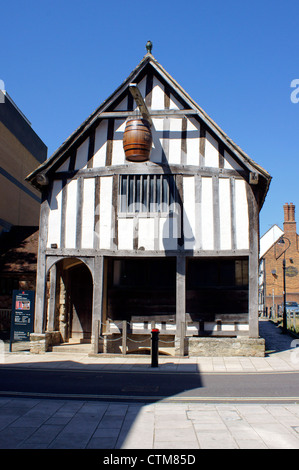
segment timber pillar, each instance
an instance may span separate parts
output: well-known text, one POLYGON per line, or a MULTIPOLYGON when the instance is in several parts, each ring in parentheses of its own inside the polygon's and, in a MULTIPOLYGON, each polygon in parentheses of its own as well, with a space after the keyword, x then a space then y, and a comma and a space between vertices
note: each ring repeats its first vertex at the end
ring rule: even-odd
POLYGON ((104 274, 104 256, 96 256, 94 259, 93 284, 93 294, 92 317, 92 335, 93 353, 97 354, 99 351, 99 336, 102 330, 101 325, 103 321, 103 296, 104 274))
POLYGON ((175 354, 179 356, 184 356, 185 352, 185 348, 186 314, 186 260, 185 256, 177 256, 176 271, 176 324, 175 347, 175 354))

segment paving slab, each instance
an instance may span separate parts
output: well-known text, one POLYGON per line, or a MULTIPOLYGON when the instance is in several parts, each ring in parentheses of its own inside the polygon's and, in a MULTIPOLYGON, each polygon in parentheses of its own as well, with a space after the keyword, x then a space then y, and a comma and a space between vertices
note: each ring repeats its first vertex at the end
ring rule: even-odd
MULTIPOLYGON (((154 403, 123 403, 96 401, 32 398, 0 397, 0 449, 190 449, 254 449, 299 449, 299 403, 270 404, 265 401, 259 403, 199 403, 158 401, 154 403)), ((218 358, 188 357, 159 357, 159 366, 154 372, 203 373, 253 373, 266 374, 274 372, 288 373, 299 372, 299 361, 292 337, 285 335, 272 323, 262 319, 260 323, 260 333, 266 340, 267 353, 265 357, 222 357, 218 358)), ((150 358, 123 357, 90 357, 86 354, 50 353, 35 355, 20 351, 11 353, 6 352, 1 367, 57 369, 91 371, 114 370, 146 371, 151 372, 150 358)))

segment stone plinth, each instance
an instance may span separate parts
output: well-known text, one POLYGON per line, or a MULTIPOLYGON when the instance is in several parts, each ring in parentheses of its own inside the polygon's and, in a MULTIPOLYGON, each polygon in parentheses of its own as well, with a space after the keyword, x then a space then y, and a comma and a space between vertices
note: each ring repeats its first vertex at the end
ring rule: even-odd
POLYGON ((30 352, 34 354, 41 354, 51 350, 53 345, 58 345, 61 341, 61 336, 59 331, 53 331, 55 332, 36 333, 32 333, 30 336, 30 352))
POLYGON ((246 356, 265 357, 265 340, 262 338, 223 338, 201 337, 190 337, 188 341, 188 356, 200 356, 213 357, 246 356))

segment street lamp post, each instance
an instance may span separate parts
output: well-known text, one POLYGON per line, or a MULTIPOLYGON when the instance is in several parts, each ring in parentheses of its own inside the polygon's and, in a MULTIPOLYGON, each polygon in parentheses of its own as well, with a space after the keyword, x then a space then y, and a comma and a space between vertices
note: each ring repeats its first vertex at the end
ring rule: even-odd
POLYGON ((283 321, 282 332, 285 333, 287 332, 287 325, 286 306, 286 266, 285 253, 284 251, 283 268, 283 321))
POLYGON ((282 333, 286 334, 287 330, 287 325, 286 304, 286 252, 288 248, 289 248, 291 244, 290 240, 287 237, 283 236, 278 240, 278 244, 285 244, 285 240, 289 241, 288 242, 288 246, 285 249, 276 259, 278 259, 282 254, 284 255, 283 262, 283 318, 282 333))

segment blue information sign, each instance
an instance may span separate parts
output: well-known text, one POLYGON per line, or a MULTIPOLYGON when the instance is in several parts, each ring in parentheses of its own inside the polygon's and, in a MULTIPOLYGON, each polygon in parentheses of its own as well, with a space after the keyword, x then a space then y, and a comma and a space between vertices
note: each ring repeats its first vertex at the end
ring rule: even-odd
POLYGON ((13 293, 12 314, 11 321, 10 350, 11 351, 13 341, 14 342, 25 341, 30 341, 30 335, 33 331, 34 309, 34 297, 35 299, 34 291, 30 291, 14 290, 13 293))

